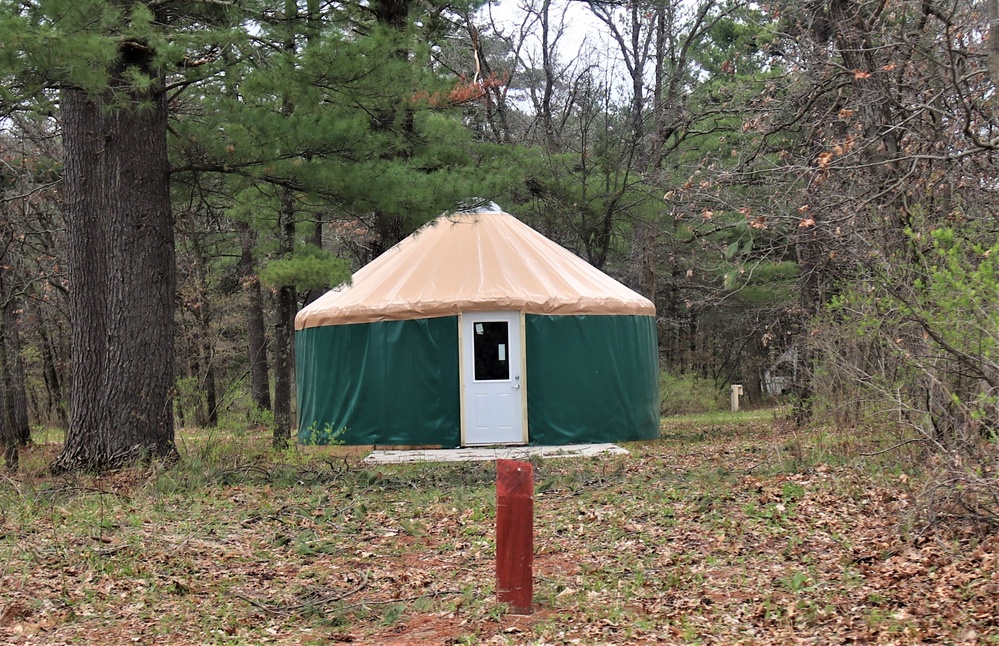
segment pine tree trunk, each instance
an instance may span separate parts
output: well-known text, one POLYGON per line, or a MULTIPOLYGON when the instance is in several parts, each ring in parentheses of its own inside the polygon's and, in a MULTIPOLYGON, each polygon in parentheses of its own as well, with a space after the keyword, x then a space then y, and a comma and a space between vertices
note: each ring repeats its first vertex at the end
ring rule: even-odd
POLYGON ((27 445, 30 441, 30 427, 28 418, 27 395, 23 363, 21 357, 20 332, 17 312, 19 305, 17 299, 10 299, 3 313, 3 341, 6 345, 6 365, 4 369, 8 374, 8 388, 7 396, 14 437, 19 445, 27 445))
POLYGON ((58 367, 57 358, 57 350, 52 337, 46 330, 46 324, 44 323, 36 328, 41 340, 40 344, 43 366, 43 374, 47 397, 47 405, 48 409, 46 417, 49 423, 53 421, 53 416, 62 429, 68 427, 68 417, 66 403, 64 397, 63 376, 58 367))
POLYGON ((271 404, 265 331, 261 286, 254 267, 253 250, 256 244, 256 231, 248 223, 240 222, 236 224, 239 230, 241 243, 241 255, 239 266, 243 291, 246 297, 245 314, 247 325, 248 358, 250 363, 251 393, 253 401, 259 410, 271 410, 271 404))
POLYGON ((988 37, 988 67, 993 83, 999 83, 999 0, 986 0, 986 7, 989 24, 988 37))
POLYGON ((19 311, 21 306, 21 301, 14 292, 14 281, 13 272, 0 253, 0 303, 4 304, 0 310, 0 343, 4 346, 0 355, 0 371, 3 381, 0 391, 0 405, 6 409, 7 423, 9 427, 10 440, 20 445, 26 445, 30 440, 30 430, 27 407, 27 394, 23 364, 21 359, 19 311))
MULTIPOLYGON (((331 286, 325 284, 323 287, 310 289, 302 296, 302 306, 304 307, 309 305, 317 300, 327 292, 331 286)), ((324 224, 321 217, 318 217, 314 223, 314 227, 310 241, 317 249, 323 249, 323 230, 324 224)))
POLYGON ((196 328, 192 341, 192 355, 197 357, 196 361, 200 368, 194 372, 204 396, 203 406, 199 400, 199 411, 203 410, 203 414, 199 416, 199 425, 213 428, 218 426, 218 410, 215 365, 215 357, 212 328, 212 307, 208 294, 209 290, 206 265, 200 242, 196 233, 196 227, 192 226, 190 241, 194 263, 194 280, 196 292, 196 306, 193 312, 196 328))
POLYGON ((817 237, 818 227, 812 227, 798 231, 796 243, 797 262, 800 269, 799 286, 799 301, 801 313, 800 326, 796 336, 797 355, 791 392, 793 396, 791 417, 798 426, 803 426, 812 418, 814 389, 812 367, 814 356, 813 344, 809 330, 812 317, 816 315, 826 301, 823 286, 822 266, 825 254, 817 237))
MULTIPOLYGON (((283 285, 278 288, 277 321, 275 328, 275 367, 274 422, 272 446, 279 449, 287 447, 291 438, 292 412, 292 386, 294 375, 294 352, 293 348, 294 318, 296 312, 297 292, 293 285, 283 285)), ((295 249, 296 211, 295 197, 290 189, 285 188, 282 193, 278 220, 279 252, 282 257, 290 257, 295 249)), ((297 0, 285 0, 286 18, 297 18, 299 9, 297 0)), ((281 112, 290 116, 295 110, 292 97, 285 96, 281 112)), ((297 48, 295 37, 289 37, 284 46, 285 51, 294 52, 297 48)))
POLYGON ((549 151, 555 152, 561 150, 559 139, 559 133, 555 125, 554 106, 555 92, 557 81, 554 65, 554 53, 552 53, 550 20, 551 0, 542 0, 541 6, 538 10, 541 23, 541 37, 542 45, 541 49, 543 78, 543 83, 539 109, 539 114, 542 131, 543 141, 549 151))
POLYGON ((248 300, 246 308, 248 335, 248 347, 250 363, 252 397, 257 407, 261 410, 271 411, 271 405, 269 374, 262 297, 259 279, 255 275, 253 283, 245 288, 248 300))
POLYGON ((291 415, 292 385, 294 370, 293 330, 296 305, 296 292, 295 287, 281 287, 278 293, 277 321, 276 330, 274 422, 273 443, 274 448, 286 448, 291 438, 291 415))
MULTIPOLYGON (((292 286, 283 286, 278 289, 277 321, 275 331, 275 386, 273 443, 274 448, 285 448, 290 442, 292 420, 291 416, 292 384, 294 376, 294 359, 293 338, 297 299, 296 289, 292 286)), ((295 207, 293 195, 287 189, 282 197, 280 220, 280 249, 283 254, 290 254, 294 247, 295 223, 295 207)))
MULTIPOLYGON (((207 416, 206 425, 211 428, 218 427, 218 410, 217 385, 215 371, 214 348, 211 341, 211 328, 210 319, 206 311, 201 320, 202 329, 200 329, 202 345, 201 349, 205 366, 203 383, 205 392, 205 402, 207 410, 207 416)), ((205 308, 209 307, 206 299, 205 308)))
POLYGON ((0 339, 0 446, 3 450, 3 457, 6 470, 12 473, 18 470, 19 449, 20 442, 15 427, 11 393, 12 389, 6 344, 3 339, 0 339))
MULTIPOLYGON (((70 311, 73 324, 71 417, 64 450, 53 466, 53 470, 105 470, 142 458, 175 456, 172 410, 175 276, 173 227, 169 196, 169 172, 166 144, 166 105, 162 94, 137 96, 121 82, 113 96, 97 99, 73 88, 62 92, 63 142, 65 151, 64 186, 67 227, 70 311)), ((123 73, 126 63, 141 66, 151 63, 151 55, 125 51, 118 73, 123 73)))
POLYGON ((99 433, 109 425, 104 419, 108 412, 102 408, 107 335, 108 275, 106 197, 100 179, 110 177, 109 162, 102 152, 103 118, 98 105, 81 92, 65 90, 62 107, 64 147, 65 151, 63 185, 65 199, 67 234, 67 261, 70 283, 69 300, 73 323, 71 327, 70 389, 71 413, 64 454, 56 463, 70 469, 75 461, 88 462, 111 449, 99 446, 99 433))

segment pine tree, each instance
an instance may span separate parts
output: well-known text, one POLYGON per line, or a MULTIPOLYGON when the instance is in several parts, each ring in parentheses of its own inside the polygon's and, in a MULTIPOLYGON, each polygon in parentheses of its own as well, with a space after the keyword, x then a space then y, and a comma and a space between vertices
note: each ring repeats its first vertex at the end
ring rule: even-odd
POLYGON ((59 111, 64 151, 63 190, 67 227, 71 317, 73 326, 71 417, 65 447, 53 467, 57 470, 107 469, 144 457, 169 457, 175 454, 172 408, 175 271, 167 144, 167 94, 198 78, 206 43, 223 43, 211 26, 230 26, 230 8, 223 4, 132 0, 56 0, 52 2, 4 2, 0 3, 0 64, 6 72, 0 98, 3 114, 18 110, 59 111))
MULTIPOLYGON (((261 45, 219 77, 210 80, 182 109, 176 124, 175 175, 187 195, 212 195, 214 207, 223 209, 254 248, 240 248, 242 275, 259 258, 261 283, 272 290, 277 311, 274 326, 274 444, 282 447, 290 438, 292 419, 293 319, 301 299, 348 280, 349 265, 322 248, 324 221, 353 219, 359 229, 367 231, 373 243, 357 260, 362 264, 428 220, 470 196, 493 193, 506 182, 504 173, 498 173, 499 147, 475 144, 454 108, 454 80, 444 79, 428 67, 430 27, 416 28, 412 23, 413 3, 367 8, 360 5, 319 6, 311 2, 278 2, 280 10, 260 17, 254 39, 261 45)), ((257 375, 257 402, 265 401, 257 375)), ((250 301, 256 287, 250 280, 250 301)))

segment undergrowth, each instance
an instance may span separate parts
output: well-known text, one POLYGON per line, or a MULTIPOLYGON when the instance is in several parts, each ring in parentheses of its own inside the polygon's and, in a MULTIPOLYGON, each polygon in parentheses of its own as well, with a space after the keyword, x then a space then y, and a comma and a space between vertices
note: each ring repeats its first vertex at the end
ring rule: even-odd
POLYGON ((669 416, 712 412, 722 410, 728 407, 728 400, 726 395, 720 391, 714 381, 692 373, 674 374, 663 370, 660 374, 659 384, 661 405, 661 414, 669 416))

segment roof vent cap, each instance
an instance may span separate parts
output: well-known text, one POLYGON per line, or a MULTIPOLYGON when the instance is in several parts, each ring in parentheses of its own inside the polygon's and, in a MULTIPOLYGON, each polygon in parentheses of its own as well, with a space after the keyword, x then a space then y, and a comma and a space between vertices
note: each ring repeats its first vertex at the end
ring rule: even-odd
POLYGON ((459 204, 459 208, 454 212, 457 214, 496 213, 500 213, 504 212, 502 208, 493 201, 482 198, 475 197, 464 200, 459 204))

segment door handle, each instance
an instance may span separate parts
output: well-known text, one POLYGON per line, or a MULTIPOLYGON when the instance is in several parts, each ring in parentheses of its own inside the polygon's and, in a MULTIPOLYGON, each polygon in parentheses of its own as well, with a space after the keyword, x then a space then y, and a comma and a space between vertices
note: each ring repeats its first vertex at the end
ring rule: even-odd
POLYGON ((513 386, 514 389, 520 389, 521 385, 518 383, 513 386))

